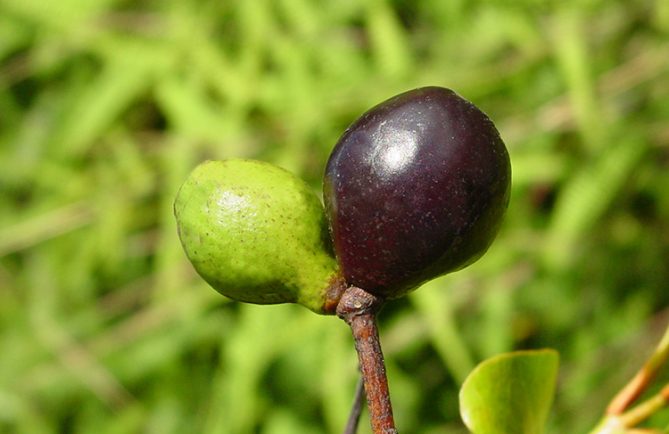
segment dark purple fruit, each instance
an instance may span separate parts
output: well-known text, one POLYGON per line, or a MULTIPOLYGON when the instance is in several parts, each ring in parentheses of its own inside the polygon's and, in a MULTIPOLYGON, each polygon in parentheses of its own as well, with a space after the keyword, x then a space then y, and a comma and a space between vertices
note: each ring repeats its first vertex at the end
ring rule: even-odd
POLYGON ((347 283, 384 297, 395 298, 440 275, 463 268, 478 259, 489 247, 497 232, 508 203, 511 177, 509 156, 496 128, 487 116, 472 104, 449 89, 435 87, 427 87, 406 92, 381 103, 364 114, 349 127, 337 143, 327 164, 324 182, 324 198, 336 254, 347 283))

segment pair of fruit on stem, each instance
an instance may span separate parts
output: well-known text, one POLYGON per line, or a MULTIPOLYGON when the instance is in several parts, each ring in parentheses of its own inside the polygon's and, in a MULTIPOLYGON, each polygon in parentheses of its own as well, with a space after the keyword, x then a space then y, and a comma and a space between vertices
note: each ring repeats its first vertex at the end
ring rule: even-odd
POLYGON ((267 163, 250 160, 208 161, 195 168, 178 193, 174 209, 183 248, 198 273, 217 291, 235 300, 258 304, 299 303, 319 314, 334 314, 343 291, 350 286, 358 287, 382 299, 397 298, 438 276, 463 268, 478 259, 493 241, 508 203, 511 175, 509 156, 496 128, 485 114, 449 89, 427 87, 406 92, 381 103, 364 114, 349 127, 338 141, 327 163, 323 185, 325 208, 307 184, 287 171, 267 163))

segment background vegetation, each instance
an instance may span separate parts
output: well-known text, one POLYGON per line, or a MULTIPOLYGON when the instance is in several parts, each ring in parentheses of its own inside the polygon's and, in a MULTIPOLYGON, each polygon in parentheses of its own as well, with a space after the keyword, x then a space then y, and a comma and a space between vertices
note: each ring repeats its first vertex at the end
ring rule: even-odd
POLYGON ((457 414, 457 386, 480 359, 509 349, 555 347, 562 355, 560 383, 549 432, 580 433, 590 428, 613 393, 642 361, 669 321, 669 24, 669 3, 662 0, 585 0, 572 2, 427 0, 318 1, 314 0, 242 1, 2 0, 0 14, 0 433, 263 433, 338 433, 345 423, 356 379, 356 359, 347 325, 333 317, 319 317, 298 306, 250 306, 226 301, 195 276, 179 245, 171 210, 175 193, 189 171, 201 160, 243 156, 271 161, 305 177, 318 191, 326 157, 340 133, 364 110, 398 92, 424 85, 451 86, 493 117, 510 150, 514 173, 513 196, 503 230, 488 254, 472 268, 443 278, 385 308, 380 325, 400 432, 433 434, 466 432, 457 414))

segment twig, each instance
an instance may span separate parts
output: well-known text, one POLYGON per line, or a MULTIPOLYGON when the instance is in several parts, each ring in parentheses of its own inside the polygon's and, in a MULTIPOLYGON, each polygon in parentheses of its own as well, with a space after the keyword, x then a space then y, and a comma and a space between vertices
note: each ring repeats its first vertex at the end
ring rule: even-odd
POLYGON ((368 406, 373 434, 397 434, 394 422, 391 405, 384 361, 375 319, 376 314, 382 305, 384 300, 356 287, 350 287, 343 294, 337 308, 337 315, 341 318, 351 327, 359 359, 368 406))
POLYGON ((624 432, 628 434, 654 434, 668 431, 669 430, 659 431, 651 429, 636 428, 636 426, 663 408, 669 406, 669 383, 664 385, 658 393, 630 409, 629 408, 642 394, 652 382, 660 369, 664 366, 669 359, 669 326, 664 335, 652 354, 636 374, 616 395, 608 405, 606 413, 602 419, 589 434, 603 434, 615 432, 624 432))
POLYGON ((362 375, 358 379, 356 386, 354 399, 351 410, 344 432, 344 434, 356 434, 362 409, 364 389, 362 375))
POLYGON ((660 392, 633 408, 621 415, 620 417, 625 427, 631 428, 635 427, 642 422, 647 419, 669 403, 669 383, 662 388, 660 392))
POLYGON ((669 329, 668 327, 663 337, 651 356, 632 379, 613 399, 607 407, 607 415, 620 415, 641 395, 652 381, 661 367, 666 363, 669 358, 669 329))

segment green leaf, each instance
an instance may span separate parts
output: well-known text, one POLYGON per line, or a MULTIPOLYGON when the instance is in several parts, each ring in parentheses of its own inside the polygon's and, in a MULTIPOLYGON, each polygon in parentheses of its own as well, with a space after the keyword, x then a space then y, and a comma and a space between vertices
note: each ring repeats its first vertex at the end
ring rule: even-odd
POLYGON ((460 391, 460 410, 461 416, 468 428, 475 434, 539 434, 543 432, 544 425, 551 405, 555 387, 559 360, 558 354, 553 350, 534 350, 500 354, 479 364, 466 379, 460 391))

